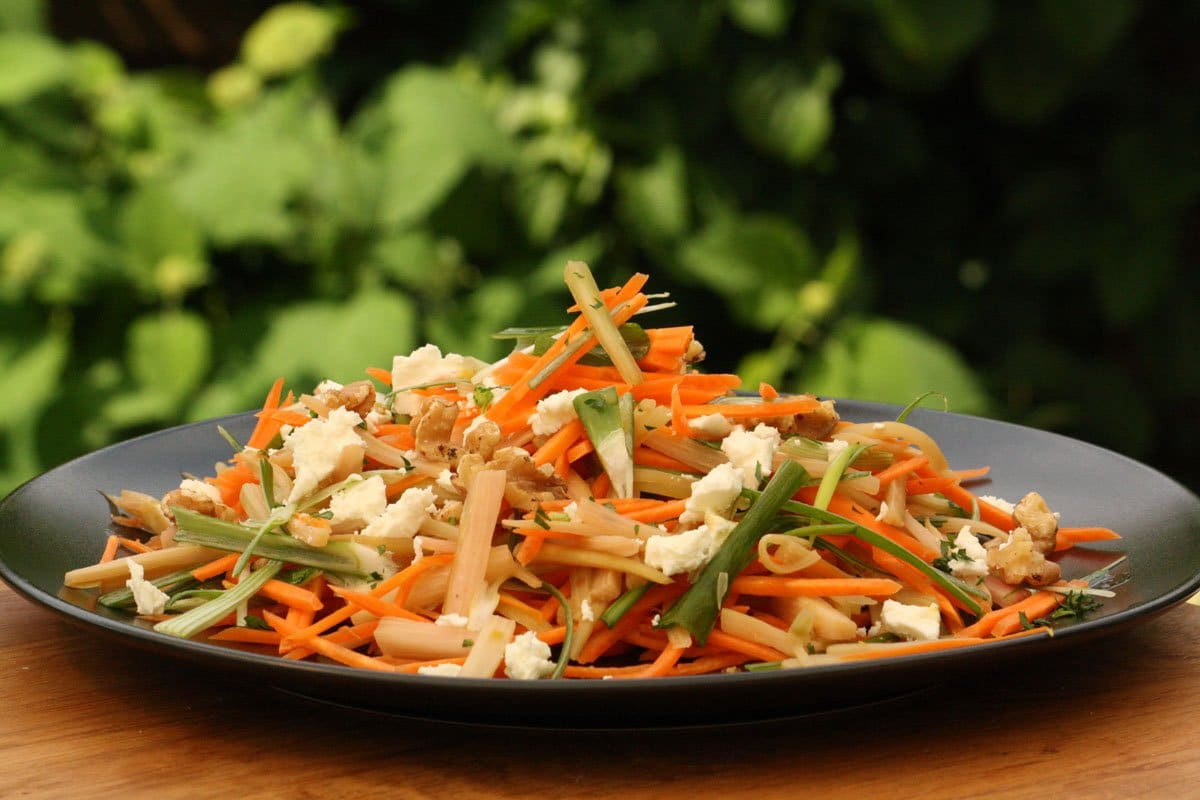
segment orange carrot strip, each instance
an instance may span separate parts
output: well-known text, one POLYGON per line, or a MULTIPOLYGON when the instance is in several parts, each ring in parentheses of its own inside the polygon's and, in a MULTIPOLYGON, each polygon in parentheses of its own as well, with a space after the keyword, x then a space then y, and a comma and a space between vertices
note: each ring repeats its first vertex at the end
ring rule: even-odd
POLYGON ((687 501, 683 499, 664 502, 654 507, 630 512, 622 515, 639 522, 652 523, 663 522, 678 518, 685 510, 687 501))
POLYGON ((383 368, 375 367, 368 367, 365 371, 368 376, 378 381, 384 385, 390 387, 392 382, 392 376, 391 371, 383 368))
POLYGON ((562 455, 585 433, 583 423, 577 419, 573 419, 548 438, 533 454, 533 462, 538 466, 556 461, 562 455))
POLYGON ((611 490, 611 480, 606 472, 601 471, 597 476, 592 483, 592 497, 598 500, 607 499, 611 490))
POLYGON ((687 587, 681 582, 663 586, 657 585, 648 590, 621 618, 614 627, 610 628, 602 622, 596 625, 591 635, 578 654, 576 661, 583 664, 592 663, 606 652, 628 632, 640 625, 650 610, 682 593, 687 587))
POLYGON ((922 455, 896 462, 875 474, 881 485, 885 485, 899 478, 907 475, 928 464, 928 458, 922 455))
MULTIPOLYGON (((1051 613, 1061 604, 1063 596, 1055 593, 1041 592, 1032 596, 1030 606, 1023 610, 1027 619, 1032 621, 1051 613)), ((1003 637, 1023 628, 1019 613, 1013 613, 1000 618, 994 624, 990 632, 992 636, 1003 637)), ((1008 610, 1014 607, 1010 606, 1008 610)))
POLYGON ((239 553, 231 553, 192 570, 191 574, 193 578, 199 581, 204 581, 215 577, 230 570, 235 566, 241 554, 239 553))
POLYGON ((137 540, 118 536, 118 541, 120 545, 135 553, 144 553, 149 552, 153 549, 145 544, 137 540))
POLYGON ((682 410, 687 417, 694 417, 715 413, 719 413, 730 418, 770 418, 809 413, 820 406, 820 402, 814 397, 801 396, 767 403, 733 403, 690 405, 685 405, 682 410))
POLYGON ((679 436, 689 437, 693 434, 689 423, 687 417, 684 412, 684 407, 680 398, 679 387, 676 383, 671 390, 671 425, 673 429, 679 436))
POLYGON ((654 661, 639 672, 632 674, 624 674, 613 677, 617 678, 653 678, 666 676, 678 662, 683 653, 683 648, 672 645, 668 646, 662 650, 654 661))
POLYGON ((569 448, 566 453, 567 459, 569 462, 573 463, 593 452, 594 452, 594 446, 590 439, 584 438, 569 448))
POLYGON ((885 596, 895 594, 903 587, 899 582, 882 578, 787 578, 772 576, 739 576, 732 581, 729 587, 731 591, 754 596, 785 597, 808 596, 812 597, 850 595, 885 596))
MULTIPOLYGON (((321 637, 312 637, 305 640, 306 645, 332 660, 354 667, 378 671, 395 672, 393 667, 376 659, 340 645, 321 637)), ((281 634, 289 636, 298 633, 301 629, 291 625, 283 618, 266 610, 262 610, 263 618, 277 631, 281 634)))
POLYGON ((227 641, 274 646, 280 644, 281 634, 273 630, 269 631, 242 627, 233 626, 225 628, 216 634, 208 636, 209 641, 227 641))
POLYGON ((115 558, 120 542, 120 537, 113 535, 109 535, 106 540, 106 544, 99 561, 103 563, 111 562, 115 558))
POLYGON ((738 637, 716 628, 709 633, 707 644, 747 655, 759 660, 768 662, 786 659, 790 656, 767 646, 738 637))
POLYGON ((1023 611, 1028 618, 1035 618, 1051 611, 1058 605, 1060 596, 1051 592, 1036 592, 1023 600, 1004 608, 998 609, 983 615, 974 623, 958 632, 958 636, 965 637, 986 636, 994 630, 999 622, 1010 617, 1014 620, 1019 620, 1019 616, 1023 611), (1047 607, 1049 600, 1053 602, 1047 607))
POLYGON ((267 394, 255 427, 246 444, 247 447, 262 450, 269 444, 278 431, 281 424, 271 420, 266 416, 267 412, 278 408, 284 383, 282 376, 276 380, 267 394))
POLYGON ((874 515, 863 509, 845 497, 835 493, 829 504, 829 510, 863 526, 891 540, 926 561, 931 562, 939 556, 938 552, 920 542, 905 531, 877 520, 874 515))
POLYGON ((436 666, 444 664, 456 664, 461 665, 465 663, 466 657, 461 656, 459 657, 429 660, 412 662, 394 667, 395 672, 407 674, 414 674, 418 673, 421 667, 432 666, 436 666))
POLYGON ((986 476, 990 471, 990 467, 985 466, 974 469, 960 470, 954 470, 949 473, 961 481, 967 481, 977 479, 986 476))
POLYGON ((547 537, 543 533, 535 531, 530 531, 525 533, 525 537, 517 547, 514 556, 518 563, 523 565, 527 565, 533 561, 539 553, 547 537))
POLYGON ((639 447, 634 450, 633 456, 635 465, 652 467, 680 472, 696 474, 696 469, 674 458, 658 452, 647 447, 639 447))
POLYGON ((378 617, 394 616, 420 622, 429 622, 426 618, 393 603, 366 592, 361 592, 334 585, 330 585, 330 590, 347 601, 378 617))
POLYGON ((1074 544, 1086 542, 1121 539, 1121 535, 1112 529, 1101 527, 1060 527, 1056 534, 1056 550, 1065 549, 1074 544))
POLYGON ((780 396, 778 391, 768 383, 762 381, 759 385, 758 391, 761 398, 765 401, 770 402, 774 401, 780 396))
POLYGON ((566 629, 565 626, 559 626, 542 631, 536 634, 537 638, 547 644, 552 645, 560 644, 564 641, 566 629))
POLYGON ((945 488, 957 484, 960 479, 955 476, 941 476, 934 478, 909 478, 906 484, 906 494, 911 495, 936 493, 940 492, 945 488))
POLYGON ((263 595, 296 610, 316 611, 322 608, 323 604, 317 595, 306 589, 280 580, 272 579, 267 582, 259 592, 263 595))
POLYGON ((1016 526, 1011 514, 996 507, 980 499, 973 493, 957 485, 952 485, 942 489, 940 493, 949 501, 970 512, 974 503, 978 503, 979 516, 982 521, 1006 531, 1010 531, 1016 526))

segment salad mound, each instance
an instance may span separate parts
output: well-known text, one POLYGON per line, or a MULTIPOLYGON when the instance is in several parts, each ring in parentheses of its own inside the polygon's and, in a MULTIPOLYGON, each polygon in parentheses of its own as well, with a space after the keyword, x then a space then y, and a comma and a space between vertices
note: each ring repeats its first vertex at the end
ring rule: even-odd
POLYGON ((691 326, 646 328, 642 315, 670 304, 643 291, 648 276, 635 274, 622 286, 599 290, 586 264, 569 262, 563 276, 576 302, 564 327, 508 329, 497 336, 513 341, 513 352, 493 364, 426 345, 348 385, 326 380, 299 397, 275 382, 244 445, 220 429, 234 452, 205 479, 186 478, 160 498, 127 488, 111 498, 116 526, 98 562, 65 575, 69 587, 98 587, 100 604, 134 613, 162 634, 256 648, 289 659, 326 660, 361 669, 435 676, 519 679, 653 678, 731 671, 799 668, 915 654, 1049 632, 1061 619, 1083 616, 1108 596, 1099 573, 1066 581, 1053 555, 1083 542, 1119 537, 1104 527, 1064 527, 1041 494, 1032 491, 1012 503, 966 489, 989 469, 955 470, 933 438, 905 421, 911 406, 896 419, 852 423, 840 418, 834 402, 806 394, 782 394, 766 383, 749 392, 737 375, 700 372, 704 351, 691 326))

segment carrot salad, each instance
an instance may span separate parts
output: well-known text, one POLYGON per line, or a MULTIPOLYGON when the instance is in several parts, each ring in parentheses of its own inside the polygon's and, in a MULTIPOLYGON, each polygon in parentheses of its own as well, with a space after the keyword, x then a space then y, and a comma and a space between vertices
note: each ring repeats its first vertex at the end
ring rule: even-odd
POLYGON ((636 321, 666 303, 645 292, 645 274, 601 292, 585 264, 570 261, 563 276, 575 300, 565 327, 510 329, 496 335, 512 340, 512 353, 491 364, 426 345, 349 385, 326 381, 298 396, 279 380, 269 391, 245 444, 220 429, 234 453, 207 478, 187 478, 160 498, 127 489, 111 498, 116 525, 97 563, 66 574, 68 587, 98 587, 100 604, 134 613, 158 632, 375 671, 451 677, 530 679, 628 679, 791 668, 911 655, 1051 632, 1057 620, 1084 615, 1110 595, 1093 576, 1067 581, 1053 555, 1076 544, 1119 537, 1103 527, 1065 527, 1036 491, 1010 502, 968 489, 988 468, 953 469, 936 441, 905 418, 852 423, 839 418, 834 402, 697 370, 705 352, 689 326, 653 328, 636 321))

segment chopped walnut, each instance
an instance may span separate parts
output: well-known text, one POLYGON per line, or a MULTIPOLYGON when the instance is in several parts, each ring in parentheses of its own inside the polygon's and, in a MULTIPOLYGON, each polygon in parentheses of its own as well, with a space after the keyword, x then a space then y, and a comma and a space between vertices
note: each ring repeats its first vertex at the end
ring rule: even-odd
POLYGON ((232 508, 219 500, 215 499, 207 493, 189 487, 185 480, 185 484, 166 493, 160 502, 160 506, 164 515, 173 522, 175 518, 171 508, 176 506, 196 513, 226 521, 235 521, 239 518, 237 512, 232 508))
POLYGON ((1012 585, 1025 584, 1038 587, 1053 583, 1061 577, 1061 569, 1057 563, 1047 560, 1045 556, 1037 547, 1029 532, 1024 527, 1016 527, 1005 542, 995 538, 986 545, 989 570, 1006 583, 1012 585))
POLYGON ((373 410, 376 399, 376 392, 370 381, 360 380, 338 388, 336 384, 323 384, 316 389, 315 397, 330 409, 341 407, 354 412, 364 417, 373 410))
POLYGON ((834 430, 840 418, 835 409, 833 401, 826 400, 821 402, 819 407, 810 412, 782 417, 747 420, 744 425, 749 429, 761 422, 778 429, 783 436, 797 434, 814 439, 826 439, 834 430))
POLYGON ((1052 553, 1055 547, 1058 524, 1057 518, 1047 505, 1043 497, 1038 492, 1029 492, 1016 505, 1013 512, 1013 518, 1016 524, 1027 530, 1036 549, 1043 554, 1052 553))
MULTIPOLYGON (((483 468, 504 470, 507 474, 505 498, 514 508, 525 511, 534 510, 541 501, 564 499, 568 496, 565 482, 550 471, 548 474, 537 467, 530 456, 525 450, 515 447, 507 447, 496 451, 492 460, 483 468)), ((463 477, 463 462, 466 458, 460 461, 459 476, 463 477)), ((468 464, 468 470, 479 471, 473 464, 468 464)))
POLYGON ((422 398, 417 413, 412 417, 411 428, 415 442, 415 448, 418 453, 431 460, 452 462, 459 458, 459 448, 452 445, 450 439, 459 411, 457 404, 437 397, 422 398))
POLYGON ((472 453, 480 455, 486 461, 492 458, 501 437, 500 427, 490 419, 480 423, 465 436, 463 448, 465 453, 472 453))

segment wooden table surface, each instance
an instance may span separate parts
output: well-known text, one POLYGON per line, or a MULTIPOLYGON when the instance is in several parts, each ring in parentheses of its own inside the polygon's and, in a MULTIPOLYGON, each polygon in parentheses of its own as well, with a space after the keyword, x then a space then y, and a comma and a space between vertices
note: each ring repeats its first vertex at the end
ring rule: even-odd
POLYGON ((611 733, 515 731, 421 722, 328 707, 257 686, 239 685, 90 633, 29 602, 0 583, 0 798, 217 797, 238 800, 261 797, 546 798, 656 797, 853 798, 1185 798, 1195 795, 1200 775, 1200 607, 1181 605, 1139 627, 1081 645, 1064 655, 956 682, 866 709, 737 728, 611 733))

